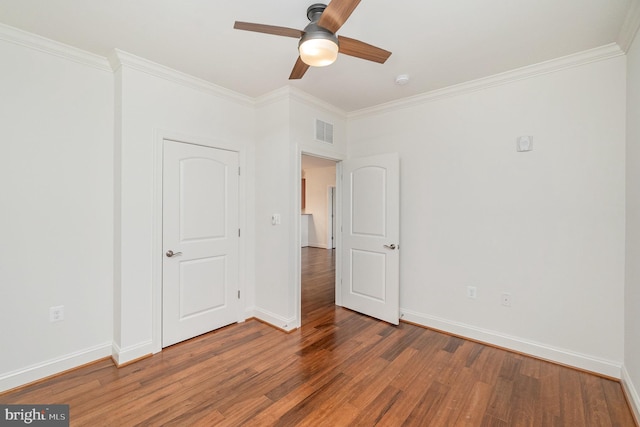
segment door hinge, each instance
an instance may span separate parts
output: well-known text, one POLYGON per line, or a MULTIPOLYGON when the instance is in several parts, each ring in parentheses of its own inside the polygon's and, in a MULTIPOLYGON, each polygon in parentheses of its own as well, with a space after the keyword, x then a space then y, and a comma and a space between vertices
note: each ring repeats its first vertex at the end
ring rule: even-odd
POLYGON ((237 291, 238 299, 240 299, 240 290, 237 291))
POLYGON ((238 237, 242 236, 241 235, 241 229, 238 229, 238 237))
POLYGON ((238 174, 240 177, 241 173, 241 169, 242 168, 238 167, 238 174))

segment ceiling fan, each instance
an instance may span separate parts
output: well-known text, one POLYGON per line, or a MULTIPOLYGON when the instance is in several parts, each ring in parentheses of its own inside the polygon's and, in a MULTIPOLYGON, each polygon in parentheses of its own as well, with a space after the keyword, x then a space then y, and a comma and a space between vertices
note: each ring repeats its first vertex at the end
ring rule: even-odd
POLYGON ((299 56, 288 79, 301 79, 310 66, 319 67, 329 65, 334 62, 339 53, 379 63, 384 63, 392 53, 385 50, 358 40, 342 36, 336 36, 336 32, 343 25, 360 2, 360 0, 332 0, 328 5, 317 3, 308 7, 307 16, 310 22, 304 30, 300 30, 284 27, 236 21, 234 25, 235 29, 257 32, 300 39, 299 44, 299 56))

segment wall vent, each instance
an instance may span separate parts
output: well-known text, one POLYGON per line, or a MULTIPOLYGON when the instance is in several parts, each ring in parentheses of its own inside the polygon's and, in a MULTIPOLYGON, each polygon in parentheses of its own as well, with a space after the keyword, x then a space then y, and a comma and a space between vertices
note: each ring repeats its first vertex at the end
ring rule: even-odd
POLYGON ((328 123, 318 119, 316 119, 316 140, 328 143, 333 144, 333 124, 328 123))

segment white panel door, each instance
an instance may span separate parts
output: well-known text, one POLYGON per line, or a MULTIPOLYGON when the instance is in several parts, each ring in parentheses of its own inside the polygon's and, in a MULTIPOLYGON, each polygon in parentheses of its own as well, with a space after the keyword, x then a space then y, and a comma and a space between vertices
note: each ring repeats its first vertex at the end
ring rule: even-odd
POLYGON ((342 303, 345 307, 393 324, 399 324, 399 159, 397 154, 386 154, 370 157, 343 161, 343 243, 342 264, 343 268, 341 289, 342 303))
POLYGON ((237 318, 238 296, 238 275, 239 240, 238 221, 238 156, 236 152, 165 140, 163 146, 163 300, 162 345, 165 347, 235 322, 237 318))

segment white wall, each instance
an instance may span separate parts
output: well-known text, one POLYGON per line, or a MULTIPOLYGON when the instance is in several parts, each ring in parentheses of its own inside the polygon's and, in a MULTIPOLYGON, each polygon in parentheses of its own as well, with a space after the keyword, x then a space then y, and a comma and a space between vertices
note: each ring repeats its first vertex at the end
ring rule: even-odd
POLYGON ((291 88, 286 88, 267 95, 258 100, 256 115, 256 202, 255 207, 256 229, 256 295, 255 316, 285 330, 290 330, 300 326, 300 213, 301 152, 336 159, 344 158, 346 151, 346 119, 343 113, 291 88), (314 140, 316 118, 334 124, 334 145, 328 144, 314 140), (281 214, 281 225, 271 225, 272 214, 281 214))
POLYGON ((257 113, 256 160, 256 197, 255 201, 256 237, 256 280, 255 285, 256 299, 255 316, 284 329, 295 328, 295 295, 291 287, 292 273, 295 269, 294 260, 289 256, 290 246, 293 239, 292 231, 294 216, 291 209, 294 197, 294 177, 295 151, 290 142, 289 119, 290 106, 287 96, 259 103, 257 113), (271 219, 273 214, 278 214, 282 217, 280 225, 273 225, 271 219))
POLYGON ((623 378, 635 407, 636 415, 640 420, 640 279, 640 37, 636 36, 635 40, 627 54, 627 129, 626 162, 626 228, 626 267, 625 310, 625 370, 623 378))
POLYGON ((71 49, 51 42, 34 49, 25 46, 27 38, 4 27, 0 27, 0 128, 2 135, 0 162, 0 242, 0 334, 2 345, 0 352, 0 391, 5 390, 110 354, 112 331, 111 311, 112 307, 113 151, 113 84, 107 61, 88 58, 89 65, 71 49), (64 305, 64 321, 49 323, 49 307, 64 305), (8 42, 14 38, 25 42, 20 44, 8 42))
POLYGON ((349 127, 349 156, 354 157, 386 152, 399 152, 401 161, 401 311, 405 319, 615 376, 619 375, 623 354, 623 310, 625 203, 624 185, 625 57, 617 57, 440 98, 354 115, 349 127), (527 153, 516 153, 515 142, 518 135, 533 135, 534 151, 527 153), (502 291, 512 294, 512 306, 508 308, 500 305, 502 291), (466 298, 466 286, 477 286, 477 300, 466 298))
POLYGON ((336 166, 325 168, 314 168, 305 170, 306 188, 306 200, 304 213, 311 214, 309 218, 309 246, 324 248, 329 248, 328 235, 329 216, 328 212, 329 206, 328 199, 330 187, 335 187, 336 183, 336 166))
MULTIPOLYGON (((253 164, 254 108, 251 102, 213 86, 125 53, 119 52, 112 59, 116 73, 118 106, 116 145, 117 152, 116 167, 119 173, 115 184, 120 188, 116 220, 116 299, 114 303, 114 356, 119 363, 124 363, 160 349, 161 266, 163 253, 161 243, 161 202, 159 181, 161 168, 161 144, 163 136, 216 147, 238 151, 243 174, 240 180, 240 225, 243 230, 240 246, 240 285, 243 296, 242 306, 254 304, 246 294, 252 295, 246 283, 253 283, 253 164)), ((239 319, 244 319, 244 313, 239 313, 239 319)))
POLYGON ((291 103, 290 127, 292 141, 297 147, 299 151, 319 157, 323 157, 335 160, 341 160, 345 158, 347 151, 347 117, 345 112, 337 108, 316 99, 302 92, 295 90, 289 90, 289 96, 291 103), (316 118, 333 125, 333 144, 315 140, 315 128, 316 118))

